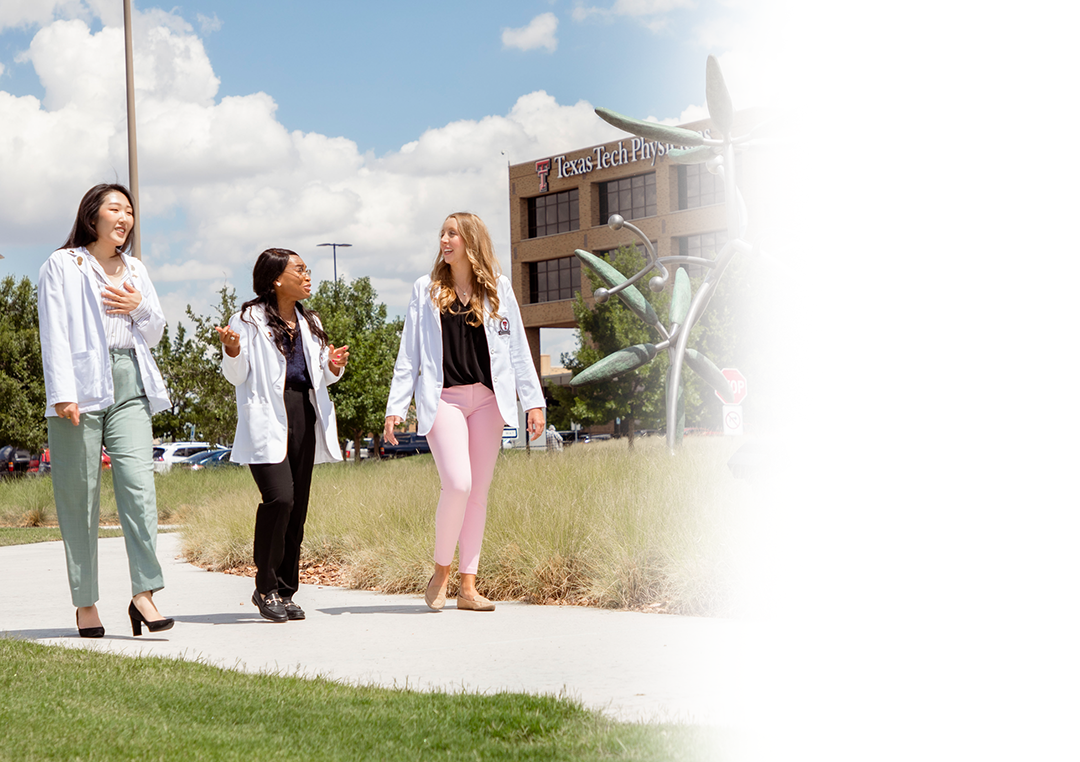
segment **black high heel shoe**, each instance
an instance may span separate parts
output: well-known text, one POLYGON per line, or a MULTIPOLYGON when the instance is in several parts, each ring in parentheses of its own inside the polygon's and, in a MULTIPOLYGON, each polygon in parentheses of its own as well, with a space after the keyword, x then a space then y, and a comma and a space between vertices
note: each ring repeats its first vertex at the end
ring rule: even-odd
POLYGON ((78 631, 80 637, 85 638, 104 638, 105 630, 103 626, 83 628, 79 626, 79 622, 78 611, 76 611, 76 623, 78 631))
POLYGON ((160 620, 150 621, 145 618, 132 601, 129 605, 128 613, 131 621, 134 636, 141 636, 142 632, 141 624, 145 624, 151 633, 159 632, 171 629, 174 623, 173 618, 164 618, 160 620))

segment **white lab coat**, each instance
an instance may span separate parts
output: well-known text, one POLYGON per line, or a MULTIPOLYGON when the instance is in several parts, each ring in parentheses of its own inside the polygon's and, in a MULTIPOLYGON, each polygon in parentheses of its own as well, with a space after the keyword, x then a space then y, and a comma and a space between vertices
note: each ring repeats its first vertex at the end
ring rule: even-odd
MULTIPOLYGON (((223 347, 222 369, 224 377, 236 386, 238 421, 230 460, 237 463, 275 464, 286 460, 288 424, 284 398, 287 362, 285 357, 275 344, 261 305, 255 305, 247 311, 243 320, 240 312, 232 316, 229 325, 240 337, 240 353, 235 357, 230 357, 223 347)), ((309 392, 317 416, 315 460, 316 464, 343 460, 338 440, 335 410, 328 393, 328 385, 341 379, 329 369, 329 347, 321 345, 312 334, 305 318, 299 317, 297 324, 300 329, 308 372, 314 387, 309 392)))
MULTIPOLYGON (((84 247, 56 250, 40 268, 38 287, 39 326, 46 391, 46 416, 56 416, 55 404, 76 401, 81 414, 103 410, 114 404, 114 394, 112 374, 104 322, 104 311, 100 285, 92 270, 91 255, 84 247)), ((134 324, 135 353, 152 414, 171 407, 165 383, 150 351, 161 339, 166 323, 158 298, 143 263, 133 257, 121 255, 132 276, 133 284, 150 308, 149 315, 134 324)))
MULTIPOLYGON (((393 376, 385 416, 395 415, 405 419, 410 401, 415 395, 418 433, 425 436, 433 425, 443 386, 443 353, 441 316, 430 296, 431 276, 424 275, 414 283, 393 376)), ((516 399, 520 398, 523 410, 546 407, 541 386, 531 356, 518 305, 508 278, 500 275, 497 284, 500 320, 489 317, 484 322, 491 363, 492 381, 499 410, 505 423, 512 426, 518 426, 516 399)))

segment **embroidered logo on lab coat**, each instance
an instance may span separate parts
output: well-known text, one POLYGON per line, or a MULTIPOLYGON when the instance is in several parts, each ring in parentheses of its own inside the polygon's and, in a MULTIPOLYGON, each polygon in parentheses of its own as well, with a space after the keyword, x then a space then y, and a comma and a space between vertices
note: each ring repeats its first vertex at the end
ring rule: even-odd
POLYGON ((509 322, 507 318, 502 318, 498 332, 498 335, 510 335, 510 326, 509 322))

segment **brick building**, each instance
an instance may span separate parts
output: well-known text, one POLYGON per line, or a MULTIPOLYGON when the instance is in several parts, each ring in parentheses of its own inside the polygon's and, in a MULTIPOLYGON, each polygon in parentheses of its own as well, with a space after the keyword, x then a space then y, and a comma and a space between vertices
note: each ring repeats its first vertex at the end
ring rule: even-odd
MULTIPOLYGON (((587 277, 581 271, 573 250, 580 248, 598 254, 638 241, 630 230, 612 231, 606 225, 609 215, 617 213, 645 232, 660 256, 674 255, 709 256, 726 241, 727 217, 723 181, 700 165, 677 165, 665 158, 671 146, 629 135, 623 139, 509 166, 510 207, 511 278, 520 306, 535 365, 540 368, 540 328, 576 328, 572 307, 574 295, 581 290, 592 305, 587 277)), ((739 185, 744 197, 752 195, 754 165, 740 154, 736 156, 739 185)), ((754 109, 736 113, 733 135, 742 134, 764 117, 754 109)), ((711 122, 705 120, 680 126, 706 135, 711 129, 711 122)))

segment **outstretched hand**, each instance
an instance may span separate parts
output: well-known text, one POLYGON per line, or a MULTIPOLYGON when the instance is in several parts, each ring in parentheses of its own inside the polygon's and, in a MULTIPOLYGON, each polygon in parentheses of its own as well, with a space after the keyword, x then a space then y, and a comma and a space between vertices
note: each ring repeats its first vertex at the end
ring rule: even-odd
POLYGON ((240 345, 239 334, 229 326, 221 327, 214 327, 218 334, 227 354, 231 357, 236 357, 240 351, 240 345))
POLYGON ((347 345, 341 347, 335 348, 333 344, 329 344, 329 363, 331 371, 336 375, 340 375, 342 370, 347 364, 349 354, 347 345))

